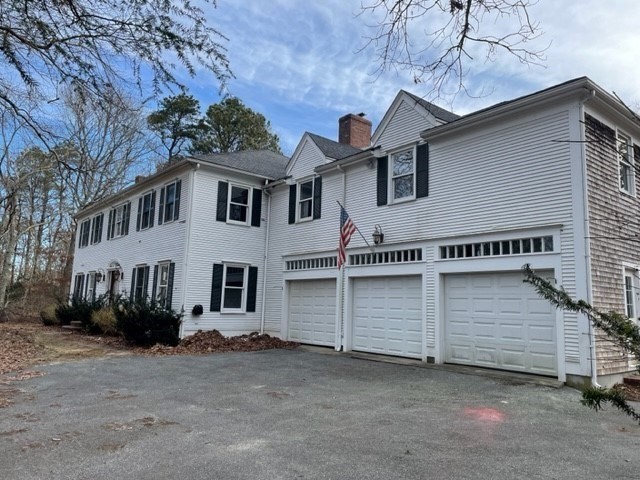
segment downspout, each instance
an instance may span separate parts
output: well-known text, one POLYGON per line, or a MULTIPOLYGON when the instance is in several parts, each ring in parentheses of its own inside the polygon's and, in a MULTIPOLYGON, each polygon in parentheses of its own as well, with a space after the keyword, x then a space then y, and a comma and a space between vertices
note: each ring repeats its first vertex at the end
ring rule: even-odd
MULTIPOLYGON (((190 242, 194 200, 195 172, 200 169, 200 164, 196 163, 190 173, 189 199, 190 199, 186 222, 186 231, 185 248, 183 257, 183 270, 182 293, 182 306, 181 308, 183 316, 184 314, 184 309, 186 301, 188 274, 188 259, 190 247, 190 242)), ((184 327, 184 322, 181 321, 179 335, 181 339, 183 337, 184 327)))
MULTIPOLYGON (((338 271, 337 284, 338 301, 337 306, 338 312, 337 316, 338 320, 336 330, 336 336, 335 349, 336 351, 345 350, 344 339, 345 337, 344 332, 345 328, 344 321, 344 279, 345 275, 344 266, 338 271)), ((336 168, 343 174, 342 181, 342 204, 344 208, 347 208, 346 201, 346 171, 340 164, 336 168)))
MULTIPOLYGON (((592 288, 591 267, 590 244, 590 226, 588 202, 588 186, 586 148, 585 128, 583 124, 580 130, 581 134, 580 142, 582 146, 581 150, 583 174, 583 216, 585 223, 585 258, 587 289, 587 302, 592 305, 592 288)), ((599 387, 597 375, 596 342, 595 329, 591 321, 588 319, 589 329, 591 365, 591 384, 595 387, 599 387)), ((595 89, 591 89, 589 95, 584 101, 588 101, 596 97, 595 89)), ((584 102, 580 103, 580 119, 584 120, 584 102)))
MULTIPOLYGON (((271 204, 272 194, 265 189, 264 192, 267 196, 268 200, 266 224, 266 233, 264 249, 263 270, 262 300, 261 307, 260 334, 264 333, 265 322, 266 302, 267 269, 267 263, 269 247, 270 228, 271 204)), ((265 187, 267 187, 269 183, 267 179, 265 187)))

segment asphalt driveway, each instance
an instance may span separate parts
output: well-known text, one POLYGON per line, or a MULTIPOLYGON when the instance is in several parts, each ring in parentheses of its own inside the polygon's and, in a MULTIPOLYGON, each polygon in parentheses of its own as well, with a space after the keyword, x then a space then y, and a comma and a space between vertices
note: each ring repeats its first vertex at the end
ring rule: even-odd
POLYGON ((580 393, 568 388, 559 389, 417 367, 396 365, 304 351, 270 351, 193 357, 132 357, 96 359, 41 367, 48 375, 14 384, 23 390, 15 405, 0 410, 0 479, 399 479, 598 478, 640 478, 640 428, 623 415, 611 410, 596 414, 579 404, 580 393))

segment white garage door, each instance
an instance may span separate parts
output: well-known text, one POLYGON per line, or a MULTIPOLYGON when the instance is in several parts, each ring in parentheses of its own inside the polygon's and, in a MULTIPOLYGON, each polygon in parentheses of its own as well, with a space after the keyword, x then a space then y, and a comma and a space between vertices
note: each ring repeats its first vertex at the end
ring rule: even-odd
POLYGON ((409 357, 422 357, 422 297, 420 276, 402 276, 400 277, 370 278, 358 278, 353 281, 352 334, 352 350, 361 351, 409 357))
MULTIPOLYGON (((449 362, 548 375, 557 375, 556 334, 556 312, 549 302, 539 297, 531 285, 523 283, 523 274, 507 273, 447 275, 445 279, 445 360, 449 362)), ((542 276, 553 276, 548 272, 543 272, 542 276)))
POLYGON ((322 280, 301 280, 291 281, 289 287, 289 315, 288 336, 289 340, 297 341, 302 343, 329 346, 334 346, 335 342, 336 314, 336 283, 334 279, 324 279, 322 280))

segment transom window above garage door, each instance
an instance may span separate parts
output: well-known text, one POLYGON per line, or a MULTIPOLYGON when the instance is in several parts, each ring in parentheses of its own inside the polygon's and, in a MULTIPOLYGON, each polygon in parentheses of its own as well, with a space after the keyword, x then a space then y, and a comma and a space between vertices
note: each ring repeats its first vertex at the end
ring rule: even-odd
POLYGON ((532 237, 506 240, 487 242, 480 242, 441 246, 440 249, 440 259, 451 259, 513 255, 543 253, 554 252, 554 245, 553 236, 540 236, 538 237, 532 237))
POLYGON ((349 265, 364 265, 379 264, 400 263, 417 262, 422 261, 422 249, 410 249, 358 254, 353 255, 349 255, 349 265))

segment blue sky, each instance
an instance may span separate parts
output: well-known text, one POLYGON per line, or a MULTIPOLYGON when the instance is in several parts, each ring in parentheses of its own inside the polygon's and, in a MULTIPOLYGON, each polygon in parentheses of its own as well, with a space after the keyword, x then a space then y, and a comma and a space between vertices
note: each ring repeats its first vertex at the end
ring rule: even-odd
MULTIPOLYGON (((454 97, 429 98, 429 85, 414 84, 406 71, 390 72, 376 77, 376 56, 371 48, 361 50, 376 18, 367 14, 359 15, 361 0, 325 0, 321 1, 277 0, 218 0, 217 9, 207 5, 206 13, 211 25, 227 36, 228 57, 235 77, 228 84, 229 93, 240 98, 245 104, 265 115, 280 138, 283 152, 290 156, 305 130, 333 139, 337 138, 337 119, 346 113, 365 112, 375 128, 400 88, 409 90, 459 114, 463 114, 580 76, 586 75, 608 91, 614 91, 631 106, 640 106, 640 32, 637 25, 640 3, 635 0, 585 0, 578 2, 541 0, 529 10, 531 17, 539 22, 544 33, 532 48, 546 48, 547 59, 543 67, 524 65, 504 54, 491 63, 480 60, 472 64, 466 78, 467 89, 477 94, 484 92, 478 99, 461 94, 454 97)), ((200 100, 202 108, 219 101, 218 84, 207 72, 202 71, 192 79, 183 78, 193 95, 200 100)))

